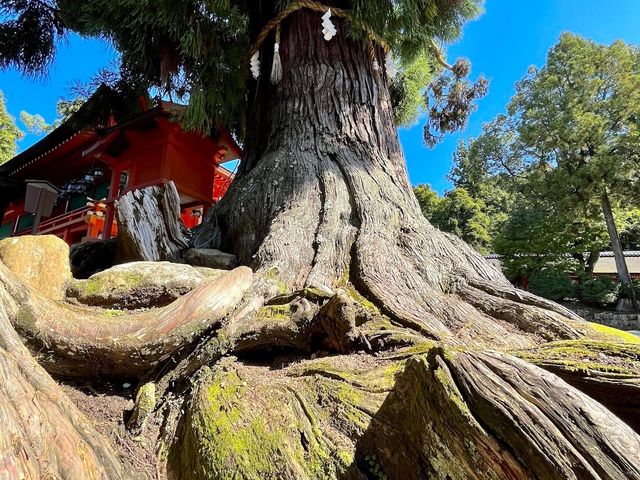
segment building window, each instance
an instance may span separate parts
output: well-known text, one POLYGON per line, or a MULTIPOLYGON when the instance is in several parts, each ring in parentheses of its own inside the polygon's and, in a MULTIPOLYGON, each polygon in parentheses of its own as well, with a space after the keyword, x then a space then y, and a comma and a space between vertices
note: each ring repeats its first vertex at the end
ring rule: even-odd
POLYGON ((13 231, 13 221, 12 221, 4 223, 0 227, 0 239, 8 237, 12 235, 13 231))

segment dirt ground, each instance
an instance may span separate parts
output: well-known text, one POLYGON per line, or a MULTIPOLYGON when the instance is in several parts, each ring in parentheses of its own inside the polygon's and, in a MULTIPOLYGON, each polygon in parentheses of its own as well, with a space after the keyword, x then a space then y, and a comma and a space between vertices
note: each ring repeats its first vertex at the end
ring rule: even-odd
POLYGON ((145 429, 145 434, 134 438, 125 428, 125 423, 134 405, 135 384, 124 381, 120 383, 112 383, 92 384, 86 383, 76 384, 59 382, 62 389, 93 424, 98 431, 110 439, 125 465, 130 465, 137 476, 146 480, 164 480, 165 474, 157 468, 157 457, 154 446, 159 430, 159 425, 151 424, 145 429))

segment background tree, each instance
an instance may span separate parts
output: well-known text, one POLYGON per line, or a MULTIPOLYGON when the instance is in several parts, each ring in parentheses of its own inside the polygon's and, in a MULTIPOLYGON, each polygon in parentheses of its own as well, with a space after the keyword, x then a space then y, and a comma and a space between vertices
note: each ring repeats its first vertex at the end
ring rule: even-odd
POLYGON ((522 202, 520 185, 524 177, 520 163, 512 144, 512 137, 504 127, 505 117, 498 117, 498 119, 484 126, 482 134, 476 139, 470 139, 466 144, 461 141, 453 155, 453 167, 448 177, 453 183, 456 188, 463 188, 475 199, 484 204, 483 211, 489 219, 489 230, 491 237, 495 237, 500 230, 512 211, 522 202))
MULTIPOLYGON (((382 469, 409 478, 486 475, 508 478, 570 476, 572 471, 601 472, 603 477, 640 476, 635 463, 640 437, 599 404, 543 371, 506 353, 475 353, 475 349, 532 350, 549 340, 614 339, 620 335, 597 330, 561 306, 513 288, 504 277, 463 241, 433 228, 423 216, 408 181, 389 90, 388 52, 402 66, 423 55, 434 67, 434 73, 445 66, 438 44, 457 38, 465 21, 479 13, 479 3, 471 0, 343 1, 170 1, 91 0, 27 1, 0 0, 7 14, 0 28, 0 66, 18 65, 28 71, 44 66, 67 29, 109 39, 121 53, 123 82, 155 87, 189 101, 182 122, 207 134, 224 122, 244 143, 244 153, 237 178, 194 236, 194 246, 217 246, 235 252, 244 265, 161 310, 115 317, 50 302, 27 289, 0 263, 0 359, 13 359, 0 372, 21 389, 0 389, 0 405, 14 405, 25 391, 24 409, 10 409, 4 423, 14 432, 25 431, 28 449, 55 457, 24 455, 14 445, 2 459, 17 470, 71 478, 125 477, 104 441, 83 427, 83 416, 62 400, 52 416, 31 422, 32 413, 46 411, 44 388, 56 399, 67 398, 32 372, 40 372, 17 338, 20 331, 44 366, 54 373, 92 379, 99 373, 137 382, 137 412, 146 410, 157 428, 149 443, 158 447, 160 460, 173 478, 383 478, 382 469), (39 446, 38 428, 67 442, 39 446), (416 350, 403 350, 397 360, 383 352, 408 347, 429 353, 404 361, 416 350), (318 371, 315 359, 319 350, 335 354, 318 371), (333 28, 321 21, 330 6, 337 35, 328 40, 333 28), (344 382, 334 366, 346 376, 364 370, 362 381, 344 382), (149 409, 149 389, 156 392, 160 405, 149 409), (544 392, 544 401, 531 402, 531 391, 544 392), (250 59, 256 78, 247 78, 250 59)), ((432 93, 443 100, 430 110, 429 133, 434 137, 465 123, 464 100, 478 96, 454 66, 444 89, 432 93)))
POLYGON ((546 202, 538 201, 519 205, 511 214, 493 240, 494 251, 502 256, 503 266, 508 277, 514 279, 529 277, 536 272, 547 269, 558 270, 567 274, 591 274, 601 251, 607 247, 609 241, 606 230, 602 222, 572 217, 564 212, 559 213, 553 206, 546 202))
POLYGON ((422 184, 414 188, 414 193, 418 201, 421 210, 424 216, 431 221, 435 213, 439 210, 442 199, 435 190, 433 190, 429 184, 422 184))
POLYGON ((87 97, 76 97, 74 100, 68 100, 60 99, 57 103, 57 118, 51 124, 47 123, 43 116, 39 114, 34 114, 24 111, 20 111, 20 119, 29 133, 36 135, 41 135, 49 133, 70 118, 73 113, 77 112, 85 101, 87 97))
MULTIPOLYGON (((558 255, 571 255, 576 271, 590 272, 601 250, 613 245, 620 265, 621 249, 614 240, 617 236, 615 225, 623 229, 630 205, 637 205, 637 153, 632 146, 638 141, 638 49, 618 42, 606 47, 566 33, 550 52, 545 66, 539 70, 533 68, 517 86, 517 91, 508 108, 509 115, 501 115, 485 126, 481 136, 458 147, 450 177, 456 186, 463 186, 476 198, 483 200, 492 223, 491 229, 495 250, 505 255, 511 273, 541 268, 546 257, 551 265, 558 264, 558 255), (621 215, 617 221, 613 218, 616 211, 621 215)), ((622 264, 620 278, 624 281, 627 277, 622 264)))
POLYGON ((431 224, 445 232, 451 233, 462 239, 481 253, 488 253, 490 248, 489 219, 484 211, 485 207, 481 201, 473 198, 464 188, 457 188, 448 192, 441 198, 427 185, 420 185, 414 189, 417 198, 422 212, 431 224))
POLYGON ((509 106, 510 114, 516 124, 525 159, 532 167, 551 170, 544 178, 556 177, 557 181, 550 182, 556 188, 547 190, 553 200, 560 201, 562 197, 571 196, 581 203, 584 210, 592 211, 594 203, 599 204, 604 216, 615 256, 620 281, 630 282, 612 211, 616 205, 631 198, 637 188, 634 183, 640 158, 637 147, 640 137, 640 57, 638 48, 618 41, 606 47, 571 34, 563 34, 558 44, 550 50, 545 67, 539 70, 533 69, 517 86, 517 91, 509 106))
POLYGON ((623 219, 623 226, 621 230, 621 242, 624 250, 640 250, 640 208, 625 210, 619 214, 618 217, 623 219))
POLYGON ((17 148, 17 141, 23 137, 23 133, 16 125, 15 120, 7 111, 3 94, 0 90, 0 164, 4 163, 15 156, 17 148))

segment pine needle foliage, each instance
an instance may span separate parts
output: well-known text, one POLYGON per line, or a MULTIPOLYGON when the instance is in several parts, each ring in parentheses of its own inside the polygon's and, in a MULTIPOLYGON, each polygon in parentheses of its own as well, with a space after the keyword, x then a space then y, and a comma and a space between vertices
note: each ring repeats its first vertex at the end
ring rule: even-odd
MULTIPOLYGON (((121 54, 120 74, 127 82, 155 88, 164 95, 175 96, 189 104, 182 120, 186 127, 204 132, 210 131, 219 123, 226 124, 237 136, 242 136, 245 118, 247 84, 249 80, 248 55, 251 43, 256 39, 250 37, 251 12, 255 12, 255 1, 266 11, 285 8, 296 0, 86 0, 81 3, 73 0, 0 0, 0 68, 14 66, 29 74, 44 72, 53 57, 58 42, 68 31, 109 40, 121 54)), ((401 70, 399 78, 392 89, 396 95, 394 102, 401 110, 395 113, 398 123, 410 123, 419 113, 427 83, 440 68, 433 48, 458 38, 465 22, 481 13, 481 0, 326 0, 326 5, 350 10, 354 24, 366 25, 389 44, 401 70)), ((366 40, 366 34, 363 28, 349 28, 349 36, 366 40)))

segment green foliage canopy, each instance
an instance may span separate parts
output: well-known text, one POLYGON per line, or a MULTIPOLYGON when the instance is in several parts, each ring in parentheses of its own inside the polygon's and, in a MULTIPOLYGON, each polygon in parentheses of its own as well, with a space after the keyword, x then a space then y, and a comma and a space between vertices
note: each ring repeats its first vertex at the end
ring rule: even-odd
MULTIPOLYGON (((208 131, 219 122, 226 125, 233 131, 241 135, 244 125, 249 48, 254 39, 256 2, 243 0, 88 0, 81 2, 70 0, 0 0, 0 12, 4 19, 0 26, 0 67, 15 66, 28 73, 42 72, 54 55, 57 42, 69 31, 110 40, 121 54, 120 74, 127 84, 137 83, 146 87, 156 87, 162 93, 189 100, 183 120, 187 127, 208 131)), ((464 22, 480 13, 482 0, 353 0, 339 3, 350 10, 352 19, 349 33, 352 37, 364 39, 367 32, 358 26, 365 25, 388 43, 402 71, 394 91, 408 94, 394 101, 400 108, 396 119, 402 123, 409 123, 419 110, 417 93, 423 90, 437 67, 440 54, 437 44, 449 42, 459 37, 464 22)), ((276 9, 283 9, 292 4, 294 0, 277 0, 276 9)), ((268 10, 270 1, 262 7, 268 10)))
POLYGON ((39 114, 32 114, 25 111, 21 111, 20 116, 20 120, 29 132, 35 135, 47 134, 59 126, 71 117, 72 114, 78 111, 86 100, 86 98, 81 96, 71 100, 66 100, 62 99, 57 102, 57 111, 58 117, 51 124, 47 123, 43 116, 39 114))
POLYGON ((464 188, 471 196, 484 204, 484 212, 489 218, 493 249, 502 255, 508 276, 516 277, 551 268, 580 273, 590 271, 600 251, 610 248, 610 240, 602 214, 601 195, 606 191, 612 199, 617 225, 627 249, 638 249, 638 216, 634 214, 639 203, 640 173, 639 127, 640 117, 640 50, 636 47, 618 41, 606 47, 571 34, 563 34, 558 43, 549 52, 546 65, 540 69, 533 68, 516 86, 516 93, 508 106, 508 114, 499 116, 485 125, 479 137, 460 144, 454 155, 454 166, 449 176, 456 188, 464 188))
POLYGON ((529 170, 536 173, 549 188, 544 193, 560 203, 571 197, 587 210, 607 189, 614 199, 622 200, 638 193, 638 167, 640 163, 640 151, 637 147, 640 142, 640 50, 619 40, 608 46, 600 45, 567 32, 549 52, 546 65, 539 70, 534 69, 517 84, 517 91, 508 108, 519 139, 520 155, 529 170))
POLYGON ((473 198, 464 188, 457 188, 448 192, 441 198, 433 191, 429 185, 419 185, 414 191, 424 215, 433 225, 443 231, 451 233, 461 238, 479 251, 487 254, 490 243, 490 237, 488 229, 489 219, 483 211, 483 202, 473 198))
POLYGON ((560 301, 573 298, 575 291, 575 285, 567 275, 558 270, 548 269, 532 273, 529 284, 529 291, 535 294, 554 301, 560 301))
POLYGON ((11 159, 16 153, 17 147, 16 142, 23 137, 23 133, 16 125, 15 120, 9 113, 6 108, 3 94, 0 90, 0 164, 4 163, 11 159))
POLYGON ((592 278, 582 281, 579 287, 579 295, 581 300, 588 304, 603 306, 610 305, 616 303, 619 293, 620 285, 609 278, 592 278))

